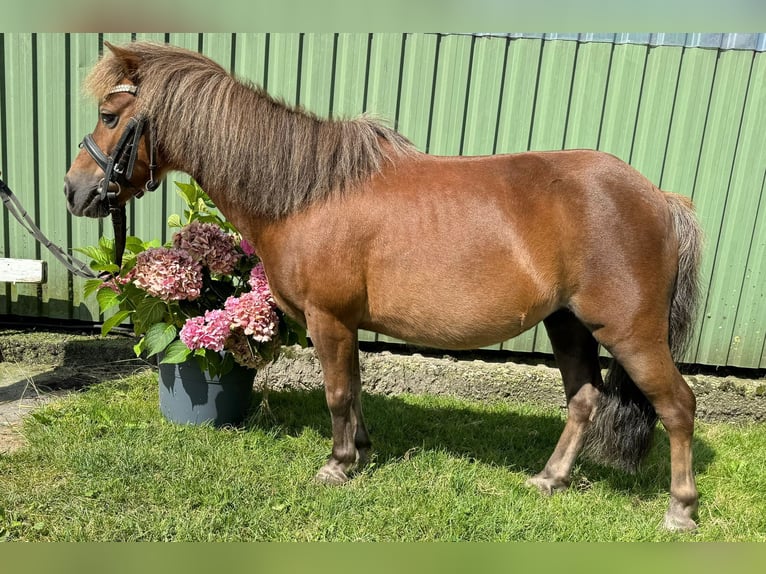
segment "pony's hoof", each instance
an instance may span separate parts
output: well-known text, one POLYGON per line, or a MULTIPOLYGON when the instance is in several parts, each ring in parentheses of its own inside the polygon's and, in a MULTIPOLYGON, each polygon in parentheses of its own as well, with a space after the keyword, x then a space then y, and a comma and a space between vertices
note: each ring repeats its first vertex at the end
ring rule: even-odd
POLYGON ((333 485, 339 485, 347 482, 349 478, 346 473, 335 465, 327 464, 319 470, 316 476, 316 480, 322 484, 333 485))
POLYGON ((697 529, 697 524, 692 518, 668 511, 664 516, 663 527, 667 530, 673 532, 689 532, 697 529))
POLYGON ((539 474, 530 478, 525 482, 526 486, 533 487, 540 491, 542 493, 549 496, 557 492, 563 491, 567 489, 569 485, 564 481, 544 476, 539 474))

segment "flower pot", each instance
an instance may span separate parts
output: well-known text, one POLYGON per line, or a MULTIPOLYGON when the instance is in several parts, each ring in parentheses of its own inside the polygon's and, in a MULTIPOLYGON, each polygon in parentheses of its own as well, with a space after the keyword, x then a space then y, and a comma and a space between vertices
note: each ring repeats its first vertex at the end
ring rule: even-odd
POLYGON ((201 370, 196 360, 190 359, 182 363, 174 364, 159 364, 159 395, 160 411, 167 420, 175 423, 196 425, 210 423, 217 427, 228 425, 237 425, 243 422, 252 401, 255 370, 235 365, 231 371, 222 376, 211 377, 207 371, 201 370))

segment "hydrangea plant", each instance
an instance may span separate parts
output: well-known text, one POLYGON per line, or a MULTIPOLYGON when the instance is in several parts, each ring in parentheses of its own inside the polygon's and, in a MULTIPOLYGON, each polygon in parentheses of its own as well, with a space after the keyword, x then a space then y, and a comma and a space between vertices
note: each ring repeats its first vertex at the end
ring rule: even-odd
POLYGON ((237 363, 254 369, 275 357, 282 344, 306 344, 305 330, 279 311, 272 296, 264 270, 252 248, 221 215, 197 183, 175 183, 186 206, 183 216, 173 215, 168 218, 169 228, 177 230, 164 246, 157 239, 146 242, 134 236, 128 237, 122 266, 116 266, 114 240, 102 237, 98 245, 78 249, 91 258, 90 266, 103 278, 86 281, 85 296, 95 294, 102 312, 111 313, 101 326, 103 335, 129 320, 139 340, 134 349, 137 355, 160 356, 163 363, 180 363, 192 357, 213 376, 225 374, 237 363))

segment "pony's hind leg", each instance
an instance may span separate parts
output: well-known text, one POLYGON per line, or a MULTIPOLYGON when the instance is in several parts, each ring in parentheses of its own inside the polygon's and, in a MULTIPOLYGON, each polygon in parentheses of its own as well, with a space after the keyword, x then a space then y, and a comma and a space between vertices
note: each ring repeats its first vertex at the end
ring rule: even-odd
POLYGON ((348 480, 348 473, 354 467, 365 463, 370 445, 369 437, 362 417, 361 402, 361 386, 358 351, 357 333, 332 316, 318 313, 306 314, 313 343, 322 368, 327 402, 331 414, 332 428, 332 453, 327 462, 317 473, 317 480, 329 484, 340 484, 348 480))
MULTIPOLYGON (((668 435, 670 445, 671 475, 670 493, 671 497, 670 505, 664 517, 665 529, 677 531, 693 530, 697 527, 694 518, 699 503, 692 463, 692 447, 696 398, 673 362, 670 349, 665 342, 653 345, 633 345, 628 351, 623 344, 610 349, 640 390, 652 404, 668 435)), ((651 339, 644 338, 647 344, 651 339)))
POLYGON ((529 479, 527 483, 548 494, 565 489, 569 486, 571 470, 583 444, 585 433, 595 409, 602 381, 598 356, 598 344, 586 327, 568 310, 561 310, 554 313, 543 321, 552 345, 555 358, 562 375, 568 407, 568 415, 565 427, 550 458, 541 472, 529 479))

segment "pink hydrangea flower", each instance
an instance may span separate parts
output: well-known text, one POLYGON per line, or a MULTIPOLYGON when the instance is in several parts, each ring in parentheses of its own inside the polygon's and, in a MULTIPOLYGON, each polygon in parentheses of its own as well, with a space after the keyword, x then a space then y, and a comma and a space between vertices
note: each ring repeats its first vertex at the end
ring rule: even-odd
POLYGON ((98 289, 110 289, 116 293, 120 294, 120 290, 117 284, 115 277, 111 277, 106 279, 99 285, 98 289))
POLYGON ((227 274, 232 272, 239 260, 240 256, 236 249, 235 237, 227 233, 216 224, 193 221, 174 235, 173 240, 174 247, 182 249, 190 253, 193 258, 209 268, 212 273, 221 274, 227 274))
POLYGON ((251 271, 249 280, 249 284, 253 292, 257 293, 259 297, 274 307, 276 304, 271 292, 270 288, 262 263, 258 263, 251 271))
POLYGON ((251 244, 247 240, 243 238, 240 242, 240 247, 246 256, 251 257, 255 255, 255 251, 251 244))
POLYGON ((235 360, 239 365, 250 368, 256 369, 262 366, 264 361, 258 354, 254 352, 248 341, 248 337, 241 331, 237 330, 232 332, 226 344, 226 349, 231 352, 235 360))
POLYGON ((230 333, 230 320, 225 310, 209 310, 202 316, 192 317, 185 322, 179 334, 181 340, 190 350, 203 349, 208 349, 216 351, 223 351, 230 333))
POLYGON ((241 328, 245 334, 251 336, 256 342, 267 342, 277 335, 278 319, 274 306, 258 292, 252 291, 237 297, 229 297, 225 303, 225 308, 231 321, 233 328, 241 328))
POLYGON ((151 295, 167 301, 176 300, 194 300, 200 296, 202 285, 202 278, 201 265, 197 262, 185 251, 178 249, 152 248, 137 254, 135 267, 131 271, 129 277, 136 285, 151 295))

